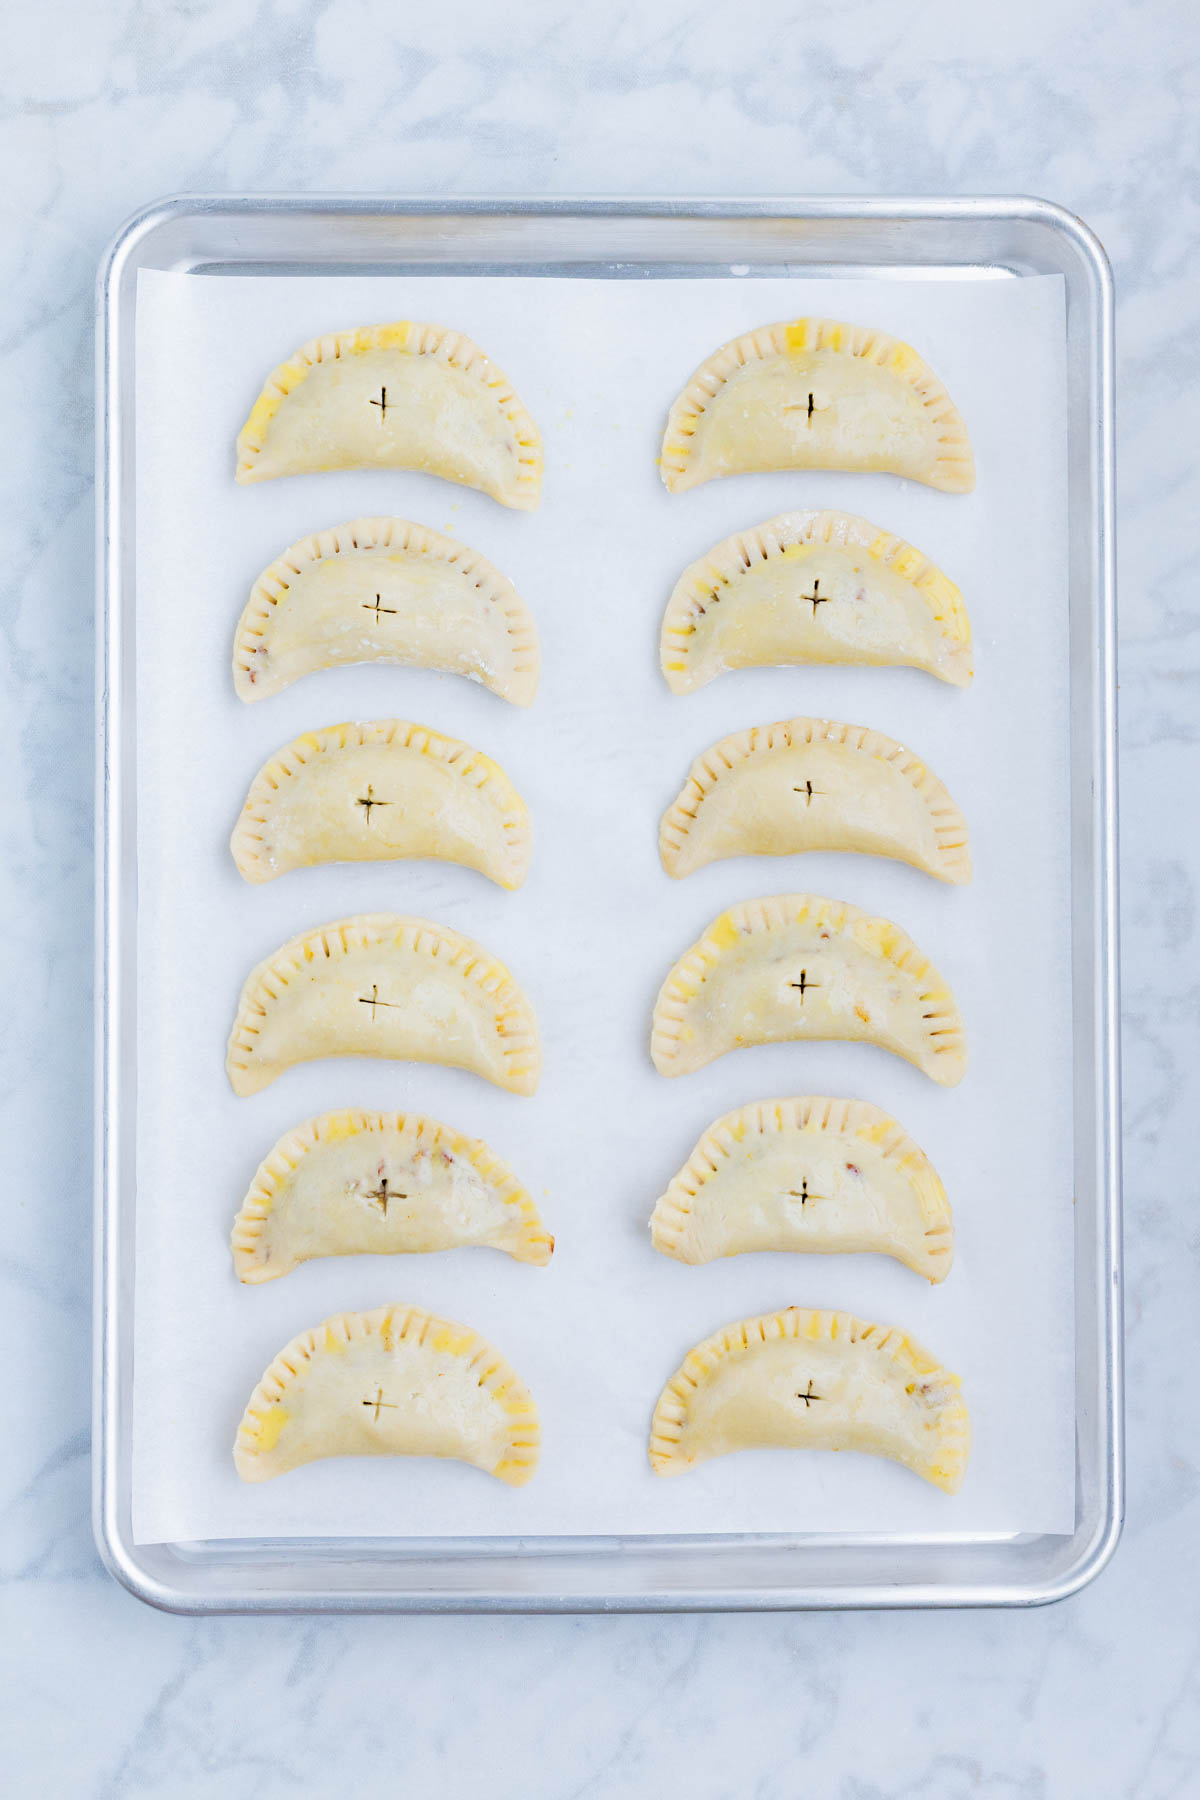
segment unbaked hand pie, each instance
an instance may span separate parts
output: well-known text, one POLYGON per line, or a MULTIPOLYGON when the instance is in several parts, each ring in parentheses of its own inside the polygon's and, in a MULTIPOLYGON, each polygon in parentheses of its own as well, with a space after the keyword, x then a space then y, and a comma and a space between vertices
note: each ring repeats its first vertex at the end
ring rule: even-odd
POLYGON ((703 1135, 686 1163, 657 1202, 650 1222, 653 1248, 684 1263, 699 1264, 749 1251, 887 1254, 936 1284, 946 1278, 953 1260, 953 1221, 942 1182, 922 1150, 892 1117, 864 1101, 807 1097, 752 1103, 720 1119, 703 1135))
POLYGON ((331 333, 310 340, 270 374, 238 438, 236 477, 242 483, 311 472, 379 467, 419 470, 484 491, 508 507, 530 510, 539 504, 543 464, 540 435, 508 379, 466 335, 437 325, 404 321, 331 333))
POLYGON ((511 582, 473 549, 419 525, 393 517, 366 517, 324 530, 292 545, 258 577, 238 626, 233 651, 233 679, 238 697, 247 702, 272 696, 309 672, 350 664, 381 662, 433 669, 478 681, 517 706, 531 705, 539 682, 539 644, 532 616, 511 582))
POLYGON ((238 870, 247 881, 261 884, 297 867, 336 862, 431 858, 471 866, 504 888, 517 889, 526 877, 532 845, 528 809, 500 766, 469 745, 414 724, 390 719, 364 724, 341 724, 305 734, 274 755, 256 775, 232 836, 231 848, 238 870))
POLYGON ((875 1044, 905 1058, 941 1085, 957 1085, 966 1070, 966 1039, 954 995, 935 968, 899 926, 846 903, 808 895, 787 895, 744 902, 721 914, 669 972, 654 1006, 651 1053, 658 1072, 670 1076, 693 1072, 734 1048, 786 1041, 843 1039, 875 1044))
POLYGON ((504 1251, 520 1262, 548 1264, 555 1242, 542 1224, 534 1200, 488 1146, 423 1116, 346 1110, 322 1115, 285 1134, 261 1163, 234 1223, 231 1243, 235 1270, 242 1283, 260 1283, 285 1275, 305 1260, 343 1255, 423 1253, 478 1245, 504 1251))
POLYGON ((661 632, 660 663, 673 693, 693 692, 727 670, 812 663, 913 666, 960 687, 972 681, 971 625, 959 589, 915 547, 851 513, 795 510, 723 540, 683 572, 668 602, 661 632))
POLYGON ((449 1458, 475 1465, 514 1487, 526 1483, 536 1471, 540 1441, 539 1416, 532 1396, 510 1365, 473 1330, 409 1306, 398 1305, 337 1315, 292 1340, 269 1366, 246 1406, 234 1447, 234 1465, 244 1482, 262 1482, 316 1460, 337 1456, 400 1455, 449 1458))
POLYGON ((327 1057, 366 1056, 443 1064, 470 1070, 511 1092, 528 1096, 535 1091, 542 1066, 537 1023, 530 1003, 505 966, 477 944, 448 927, 389 913, 346 918, 293 938, 254 969, 243 986, 227 1048, 226 1069, 236 1094, 256 1094, 294 1064, 327 1057))
POLYGON ((870 729, 810 718, 799 718, 734 733, 715 744, 693 763, 687 784, 662 819, 659 842, 662 865, 672 877, 683 877, 713 861, 740 855, 783 855, 819 850, 856 852, 902 860, 948 883, 969 882, 971 869, 965 820, 943 785, 917 756, 894 740, 870 729))
POLYGON ((801 469, 890 472, 951 493, 966 493, 975 486, 974 460, 964 423, 940 379, 910 346, 875 329, 831 320, 804 318, 758 328, 727 343, 700 366, 671 408, 660 458, 663 481, 675 493, 717 477, 750 472, 801 469))
POLYGON ((693 1348, 662 1392, 652 1420, 650 1463, 658 1475, 677 1475, 712 1457, 750 1448, 853 1450, 895 1460, 950 1494, 961 1486, 970 1450, 970 1422, 958 1380, 899 1329, 865 1323, 845 1313, 790 1308, 729 1325, 693 1348))

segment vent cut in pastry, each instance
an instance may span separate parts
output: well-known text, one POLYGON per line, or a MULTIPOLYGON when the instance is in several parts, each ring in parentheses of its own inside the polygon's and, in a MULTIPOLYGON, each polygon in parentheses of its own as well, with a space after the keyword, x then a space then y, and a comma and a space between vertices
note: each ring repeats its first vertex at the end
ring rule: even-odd
POLYGON ((664 483, 674 493, 717 477, 757 471, 816 469, 893 473, 951 493, 966 493, 976 485, 973 456, 963 421, 939 378, 910 346, 875 329, 831 320, 805 318, 758 328, 727 343, 700 366, 671 408, 660 459, 664 483))
POLYGON ((483 491, 508 507, 531 510, 539 503, 543 465, 540 435, 508 379, 466 335, 437 325, 404 321, 331 333, 310 340, 270 374, 238 438, 236 478, 243 483, 312 472, 379 467, 419 470, 483 491))
POLYGON ((893 1459, 950 1494, 960 1487, 970 1451, 970 1422, 958 1380, 899 1329, 862 1322, 845 1313, 787 1309, 727 1326, 691 1350, 660 1396, 652 1421, 650 1464, 658 1475, 675 1475, 713 1457, 744 1449, 769 1447, 858 1451, 893 1459))
POLYGON ((784 855, 817 850, 857 852, 902 860, 948 883, 969 882, 971 869, 965 821, 944 786, 913 753, 892 739, 870 729, 807 717, 737 732, 714 745, 693 763, 687 785, 663 817, 660 832, 660 856, 667 873, 680 878, 711 862, 739 855, 784 855))
POLYGON ((418 725, 391 719, 364 724, 341 724, 302 735, 271 758, 255 778, 232 836, 231 848, 238 870, 248 882, 262 883, 295 868, 324 863, 430 857, 472 867, 507 889, 519 888, 527 873, 531 847, 528 810, 503 770, 482 752, 418 725))
POLYGON ((530 1480, 537 1466, 540 1435, 537 1408, 527 1388, 503 1358, 470 1328, 397 1304, 372 1311, 339 1314, 297 1337, 276 1356, 252 1395, 239 1427, 233 1453, 237 1473, 247 1482, 262 1482, 309 1462, 336 1456, 403 1455, 449 1458, 475 1465, 514 1487, 530 1480))
POLYGON ((341 1110, 310 1120, 281 1138, 259 1167, 233 1226, 232 1247, 235 1270, 242 1283, 261 1283, 286 1274, 306 1260, 342 1255, 420 1253, 483 1245, 505 1252, 520 1262, 548 1264, 554 1241, 542 1223, 533 1200, 506 1165, 484 1144, 419 1115, 341 1110))
POLYGON ((654 1010, 651 1046, 653 1061, 661 1074, 672 1076, 693 1072, 734 1048, 786 1041, 843 1039, 873 1043, 908 1060, 941 1085, 956 1085, 966 1070, 966 1038, 954 996, 937 970, 899 927, 847 903, 806 895, 788 895, 744 902, 721 914, 673 967, 659 993, 654 1010))
POLYGON ((671 594, 662 627, 659 661, 672 692, 691 692, 729 669, 809 663, 914 666, 960 687, 973 679, 970 622, 959 589, 915 547, 853 514, 831 511, 798 511, 785 514, 724 540, 684 571, 671 594))
POLYGON ((253 970, 243 986, 227 1051, 226 1069, 236 1094, 256 1094, 294 1064, 327 1057, 366 1056, 443 1064, 470 1070, 511 1092, 530 1096, 537 1086, 542 1060, 533 1008, 505 966, 477 944, 449 928, 423 920, 385 913, 343 919, 292 939, 253 970))
POLYGON ((311 671, 351 664, 381 662, 428 668, 476 680, 519 707, 531 705, 539 682, 539 644, 532 616, 511 582, 474 550, 416 524, 392 517, 367 517, 324 530, 289 547, 256 581, 236 632, 233 657, 234 689, 244 702, 270 697, 311 671))
POLYGON ((685 1263, 700 1264, 746 1252, 886 1253, 936 1284, 946 1277, 953 1261, 953 1223, 943 1184, 923 1152, 894 1119, 870 1104, 853 1100, 802 1098, 752 1103, 720 1119, 706 1132, 656 1205, 650 1222, 654 1249, 685 1263))

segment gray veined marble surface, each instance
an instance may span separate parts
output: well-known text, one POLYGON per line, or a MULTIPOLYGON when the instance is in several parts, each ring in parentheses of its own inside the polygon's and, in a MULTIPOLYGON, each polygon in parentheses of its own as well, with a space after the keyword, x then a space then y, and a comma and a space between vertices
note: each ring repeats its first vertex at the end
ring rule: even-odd
POLYGON ((12 1377, 0 1385, 0 1787, 13 1797, 164 1795, 176 1800, 353 1793, 362 1785, 502 1800, 668 1794, 784 1800, 804 1792, 868 1800, 902 1796, 1157 1800, 1200 1794, 1197 1435, 1200 975, 1197 970, 1197 740, 1200 736, 1200 281, 1200 13, 1190 0, 1023 0, 971 9, 954 0, 612 6, 441 4, 421 9, 374 0, 42 0, 2 9, 0 359, 6 407, 0 450, 8 547, 0 608, 0 905, 5 1029, 0 1040, 3 1340, 12 1377), (92 278, 104 241, 129 212, 168 190, 285 188, 446 193, 1039 192, 1082 213, 1108 245, 1118 282, 1130 1507, 1124 1545, 1096 1586, 1061 1606, 1028 1615, 189 1622, 148 1612, 99 1570, 88 1527, 92 616, 92 278))

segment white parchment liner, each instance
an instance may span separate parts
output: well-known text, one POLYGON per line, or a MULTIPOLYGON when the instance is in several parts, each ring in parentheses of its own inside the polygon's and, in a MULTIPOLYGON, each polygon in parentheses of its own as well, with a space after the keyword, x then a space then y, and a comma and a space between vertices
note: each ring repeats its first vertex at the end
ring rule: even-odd
POLYGON ((786 279, 217 278, 142 272, 137 327, 139 1030, 134 1526, 137 1541, 260 1536, 838 1531, 914 1536, 1069 1531, 1074 1509, 1064 305, 1060 278, 933 283, 786 279), (975 626, 977 680, 963 692, 915 671, 817 668, 729 674, 692 697, 671 697, 656 662, 660 614, 677 573, 721 537, 797 506, 843 507, 911 540, 961 585, 975 626), (968 1029, 971 1068, 959 1090, 943 1090, 883 1051, 852 1045, 785 1045, 737 1053, 678 1081, 658 1077, 647 1056, 650 1008, 667 966, 729 902, 789 890, 825 893, 895 918, 954 985, 968 1029), (251 966, 295 932, 364 910, 404 911, 451 924, 502 956, 533 998, 542 1026, 546 1073, 535 1100, 513 1098, 462 1072, 355 1060, 303 1066, 251 1100, 234 1098, 223 1071, 224 1046, 240 984, 251 966), (795 1302, 902 1325, 962 1376, 976 1435, 967 1483, 952 1500, 894 1465, 848 1454, 743 1453, 667 1483, 651 1476, 644 1447, 656 1394, 692 1344, 723 1323, 795 1302), (793 473, 728 479, 669 498, 654 462, 668 405, 704 355, 738 331, 807 312, 872 324, 912 342, 933 364, 965 416, 978 460, 978 491, 952 497, 886 476, 793 473), (710 1121, 748 1100, 811 1093, 864 1098, 894 1112, 936 1163, 956 1209, 958 1260, 939 1289, 884 1258, 751 1256, 688 1269, 651 1252, 646 1224, 654 1200, 710 1121), (316 528, 389 512, 461 538, 510 574, 535 613, 543 642, 543 688, 528 713, 454 677, 377 666, 322 673, 252 707, 233 697, 231 635, 254 578, 286 546, 316 528), (539 512, 510 513, 482 495, 409 472, 341 473, 236 487, 233 440, 267 372, 311 334, 402 317, 446 323, 472 335, 509 375, 544 433, 547 477, 539 512), (230 1453, 237 1422, 260 1373, 291 1336, 331 1313, 407 1300, 475 1326, 510 1358, 540 1402, 545 1445, 539 1475, 517 1491, 459 1464, 382 1459, 324 1462, 255 1488, 236 1479, 230 1453), (547 1271, 490 1252, 313 1262, 271 1285, 243 1289, 231 1272, 228 1226, 259 1160, 288 1127, 341 1106, 421 1111, 490 1142, 536 1195, 559 1246, 547 1271), (531 806, 536 840, 532 877, 513 895, 458 867, 403 863, 302 870, 258 889, 241 883, 226 844, 248 783, 266 757, 306 728, 393 715, 464 738, 500 760, 531 806), (971 826, 975 884, 954 890, 900 864, 836 855, 720 863, 673 884, 657 863, 657 824, 697 753, 728 731, 806 713, 875 727, 911 745, 948 785, 971 826))

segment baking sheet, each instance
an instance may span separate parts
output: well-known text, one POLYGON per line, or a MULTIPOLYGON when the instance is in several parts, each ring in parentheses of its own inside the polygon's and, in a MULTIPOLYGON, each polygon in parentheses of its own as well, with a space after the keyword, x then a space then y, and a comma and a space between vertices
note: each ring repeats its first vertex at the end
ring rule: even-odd
POLYGON ((138 1543, 222 1537, 836 1531, 927 1537, 1070 1531, 1074 1518, 1064 325, 1060 278, 951 283, 745 279, 624 282, 493 278, 220 278, 140 273, 137 341, 139 1065, 133 1524, 138 1543), (963 586, 975 628, 977 681, 963 693, 913 671, 810 669, 742 672, 683 699, 668 695, 656 665, 661 607, 681 567, 726 534, 800 505, 842 506, 912 540, 963 586), (796 1301, 902 1325, 962 1375, 976 1434, 965 1488, 952 1500, 875 1458, 751 1452, 660 1483, 644 1460, 649 1415, 660 1387, 693 1342, 724 1322, 796 1301), (805 889, 854 901, 903 924, 953 983, 968 1027, 972 1067, 959 1090, 942 1090, 884 1052, 853 1045, 770 1046, 733 1055, 676 1082, 657 1076, 646 1054, 650 1008, 665 970, 722 907, 744 897, 805 889), (808 310, 880 325, 925 350, 968 419, 980 472, 974 496, 946 496, 891 478, 797 473, 736 478, 667 497, 654 462, 667 405, 702 356, 741 329, 808 310), (358 911, 389 909, 444 920, 498 952, 535 1000, 547 1069, 534 1101, 504 1095, 464 1072, 352 1061, 301 1067, 255 1098, 236 1100, 222 1071, 225 1040, 244 973, 293 933, 358 911), (655 1197, 715 1116, 753 1099, 805 1093, 861 1097, 893 1111, 940 1168, 957 1215, 957 1266, 939 1290, 884 1259, 751 1257, 689 1270, 651 1252, 645 1223, 655 1197), (537 616, 543 644, 543 689, 530 713, 451 677, 378 666, 323 673, 251 708, 235 700, 228 671, 232 632, 254 576, 291 541, 322 527, 378 511, 413 518, 469 542, 511 575, 537 616), (315 332, 396 316, 440 319, 470 332, 506 370, 544 432, 548 482, 539 512, 513 515, 482 496, 405 471, 349 472, 236 488, 232 441, 268 369, 315 332), (369 1460, 316 1464, 260 1488, 240 1484, 228 1453, 242 1408, 262 1370, 290 1336, 332 1312, 405 1299, 467 1322, 495 1341, 532 1387, 543 1413, 543 1467, 530 1487, 513 1491, 461 1465, 369 1460), (312 1263, 263 1288, 240 1288, 229 1265, 228 1226, 259 1159, 282 1132, 316 1112, 347 1105, 422 1111, 489 1141, 536 1194, 559 1246, 548 1271, 485 1252, 312 1263), (392 715, 418 719, 498 756, 531 805, 536 837, 534 873, 512 896, 462 868, 396 863, 297 872, 258 890, 240 883, 226 845, 247 784, 266 757, 305 728, 392 715), (657 864, 657 823, 697 752, 728 731, 805 712, 872 726, 910 743, 948 784, 971 825, 976 883, 953 891, 901 865, 840 856, 726 862, 673 884, 657 864))

